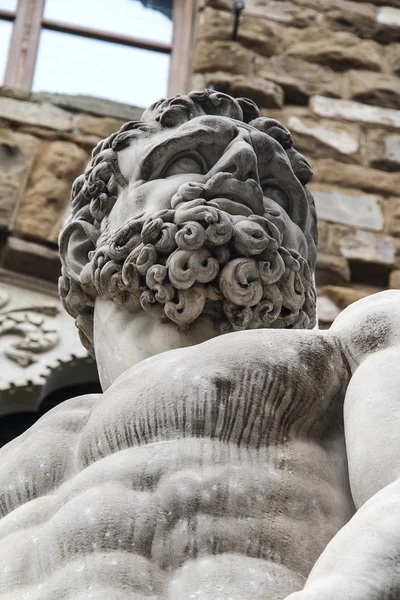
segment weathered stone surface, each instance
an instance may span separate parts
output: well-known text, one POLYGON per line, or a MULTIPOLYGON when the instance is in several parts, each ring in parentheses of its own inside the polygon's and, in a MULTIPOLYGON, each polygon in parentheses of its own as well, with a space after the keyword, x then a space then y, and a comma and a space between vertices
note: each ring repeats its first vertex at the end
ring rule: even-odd
POLYGON ((400 270, 398 269, 391 271, 391 272, 389 276, 389 288, 392 289, 400 289, 400 270))
POLYGON ((350 70, 348 74, 349 89, 351 99, 368 104, 397 109, 400 109, 400 78, 391 75, 382 73, 376 73, 369 71, 360 71, 350 70))
POLYGON ((345 32, 334 32, 328 31, 324 28, 315 28, 311 27, 303 30, 297 30, 297 35, 292 41, 288 35, 287 45, 285 53, 290 56, 301 58, 310 62, 316 62, 340 71, 350 68, 366 69, 378 71, 381 67, 383 53, 380 45, 373 41, 361 40, 355 35, 345 32))
POLYGON ((86 135, 69 132, 60 132, 53 130, 27 125, 22 125, 17 129, 22 133, 26 133, 45 141, 66 141, 74 143, 82 147, 90 153, 101 138, 95 135, 86 135))
MULTIPOLYGON (((327 11, 332 9, 341 7, 343 3, 343 0, 291 0, 296 4, 303 6, 309 6, 317 8, 320 7, 320 10, 323 10, 327 11)), ((359 4, 362 6, 366 4, 372 4, 380 6, 388 6, 400 8, 400 0, 371 0, 371 2, 367 3, 363 0, 353 0, 352 4, 353 3, 359 4)))
POLYGON ((347 259, 356 261, 373 263, 389 267, 394 266, 395 260, 395 247, 393 239, 391 237, 361 230, 354 230, 343 235, 339 242, 340 253, 347 259))
POLYGON ((257 74, 278 84, 284 89, 286 103, 299 104, 305 104, 310 96, 318 94, 336 97, 340 97, 342 90, 342 80, 341 76, 330 69, 322 66, 305 61, 295 57, 280 55, 271 58, 262 62, 258 67, 256 62, 257 74))
POLYGON ((351 274, 350 273, 350 268, 347 259, 341 256, 327 254, 320 252, 318 256, 316 271, 316 282, 318 286, 321 286, 329 284, 334 284, 341 285, 350 281, 351 274))
POLYGON ((347 120, 357 122, 374 124, 396 128, 400 128, 400 111, 397 110, 366 105, 357 102, 346 100, 340 100, 319 96, 315 96, 310 99, 310 107, 314 113, 322 117, 347 120))
POLYGON ((241 74, 245 73, 250 75, 252 72, 252 55, 251 51, 244 49, 238 42, 211 42, 206 40, 202 40, 197 44, 193 67, 194 72, 224 71, 228 71, 234 74, 241 74))
POLYGON ((382 172, 374 169, 352 164, 344 164, 331 159, 313 161, 314 181, 318 181, 340 186, 363 190, 363 191, 387 195, 394 195, 399 193, 400 187, 400 174, 382 172))
POLYGON ((251 99, 261 107, 268 108, 278 108, 283 105, 284 93, 281 87, 274 83, 261 78, 241 76, 242 75, 234 76, 218 71, 218 72, 204 75, 205 87, 211 86, 217 90, 227 93, 235 97, 247 97, 251 99))
POLYGON ((67 206, 72 183, 75 178, 83 169, 89 157, 87 153, 76 145, 69 142, 56 141, 45 144, 35 165, 16 219, 16 232, 36 239, 51 240, 57 241, 59 225, 67 206))
POLYGON ((400 30, 400 8, 395 8, 387 6, 383 6, 385 7, 380 8, 377 15, 377 21, 382 24, 394 26, 398 27, 400 30))
POLYGON ((224 40, 232 40, 233 22, 233 17, 232 12, 228 12, 223 10, 217 10, 210 7, 205 7, 205 9, 199 13, 197 27, 197 39, 200 40, 205 39, 221 41, 224 40))
POLYGON ((390 234, 396 237, 400 237, 400 197, 389 198, 389 212, 388 210, 389 232, 390 234))
POLYGON ((338 306, 331 300, 326 296, 319 293, 317 297, 317 307, 318 317, 319 323, 325 324, 329 324, 333 322, 336 317, 340 314, 340 310, 338 306))
POLYGON ((4 268, 21 273, 30 275, 35 274, 36 277, 56 283, 60 274, 61 268, 59 255, 57 250, 48 248, 42 245, 14 237, 9 237, 3 255, 3 264, 4 268))
POLYGON ((315 183, 309 186, 313 193, 319 218, 329 221, 379 231, 383 229, 384 220, 381 207, 378 198, 374 196, 360 193, 355 190, 338 189, 327 185, 315 183))
POLYGON ((201 0, 204 4, 204 6, 209 6, 218 9, 223 10, 232 11, 232 4, 231 0, 201 0))
POLYGON ((73 115, 60 108, 47 103, 43 104, 18 100, 7 97, 0 97, 0 118, 8 120, 12 122, 22 123, 54 129, 62 131, 70 131, 72 126, 73 115))
POLYGON ((318 225, 318 252, 323 253, 329 253, 329 230, 331 225, 325 221, 319 218, 318 225))
POLYGON ((11 129, 0 129, 0 229, 11 229, 13 224, 13 220, 16 213, 22 196, 36 155, 40 144, 39 140, 31 136, 12 131, 11 129))
POLYGON ((31 95, 30 91, 24 90, 25 89, 16 88, 5 85, 4 86, 0 86, 0 96, 5 96, 11 98, 13 98, 19 100, 29 100, 31 99, 31 95))
MULTIPOLYGON (((267 19, 252 15, 246 10, 240 18, 237 40, 240 44, 257 52, 262 55, 270 56, 278 52, 280 43, 283 33, 281 26, 267 19)), ((200 13, 199 20, 199 26, 197 35, 199 40, 231 41, 234 24, 234 18, 231 12, 227 12, 207 7, 200 13)))
POLYGON ((355 302, 370 294, 365 290, 356 289, 351 287, 329 285, 322 287, 319 291, 320 295, 328 298, 337 305, 341 311, 354 302, 355 302))
POLYGON ((288 120, 288 126, 294 137, 296 144, 300 151, 312 156, 324 158, 333 156, 342 160, 360 160, 359 154, 360 146, 360 132, 358 127, 345 124, 337 124, 324 120, 319 122, 316 119, 302 118, 291 116, 288 120))
POLYGON ((389 45, 386 49, 385 55, 384 66, 385 70, 392 71, 395 75, 400 76, 400 43, 394 43, 389 45))
POLYGON ((110 117, 125 120, 123 121, 140 120, 144 108, 142 108, 102 98, 98 98, 93 96, 60 94, 45 92, 33 93, 30 96, 33 101, 42 103, 44 102, 52 104, 73 112, 83 112, 97 116, 110 117))
POLYGON ((391 171, 395 171, 400 169, 400 134, 390 134, 387 130, 377 129, 369 129, 366 134, 366 152, 369 165, 376 168, 391 171))
POLYGON ((389 8, 389 11, 395 11, 391 20, 387 11, 388 7, 380 9, 369 3, 361 3, 351 2, 344 0, 339 0, 330 7, 325 14, 326 21, 329 27, 333 27, 340 30, 345 30, 355 34, 362 38, 372 39, 381 43, 388 44, 400 40, 400 28, 396 23, 394 17, 399 11, 389 8))
POLYGON ((124 121, 112 118, 100 118, 83 114, 82 114, 75 117, 74 125, 79 131, 85 134, 94 135, 103 138, 107 137, 120 128, 124 123, 124 121))
MULTIPOLYGON (((385 502, 392 503, 393 484, 375 494, 377 488, 392 480, 397 424, 388 411, 383 420, 365 412, 365 406, 394 406, 399 392, 395 385, 379 386, 389 353, 375 350, 388 347, 398 332, 390 319, 398 310, 399 294, 389 294, 346 311, 331 334, 311 330, 315 322, 313 271, 315 257, 315 221, 300 184, 309 173, 301 158, 286 146, 287 134, 276 123, 256 121, 285 145, 293 170, 284 161, 284 149, 239 120, 255 113, 243 102, 243 114, 233 100, 208 91, 153 106, 147 113, 133 145, 117 155, 118 137, 114 148, 93 157, 81 186, 75 187, 72 220, 60 239, 63 265, 61 295, 88 346, 93 345, 105 394, 77 397, 46 417, 31 431, 1 452, 0 488, 8 493, 0 508, 7 514, 2 529, 0 588, 8 598, 17 598, 23 581, 27 599, 42 598, 51 598, 56 587, 72 598, 87 597, 91 588, 102 598, 120 598, 128 586, 142 598, 151 589, 153 596, 188 599, 204 588, 209 598, 232 597, 256 600, 297 596, 314 564, 322 565, 322 584, 318 574, 309 596, 317 599, 321 588, 333 598, 377 598, 384 595, 394 567, 390 551, 399 536, 385 502), (266 183, 266 194, 283 204, 280 211, 265 213, 262 194, 249 175, 266 183), (373 548, 350 544, 372 528, 379 542, 373 548), (361 467, 352 468, 351 491, 345 450, 352 466, 354 456, 361 455, 361 467), (223 335, 220 323, 249 330, 223 335), (202 150, 203 160, 188 155, 189 146, 202 150), (188 106, 192 115, 218 113, 188 122, 188 106), (70 575, 83 561, 84 575, 70 575), (185 527, 188 517, 200 527, 185 527), (94 319, 96 335, 92 338, 90 319, 94 319), (208 227, 217 220, 227 227, 208 227), (343 415, 343 401, 352 408, 343 415), (81 199, 91 206, 82 210, 81 199), (115 178, 121 183, 116 195, 115 178)), ((51 272, 53 256, 12 238, 5 257, 27 270, 25 256, 37 258, 51 272)), ((338 279, 349 266, 342 256, 324 263, 338 279)), ((398 376, 396 360, 389 364, 390 375, 398 376)), ((318 268, 324 273, 323 257, 318 268)))
POLYGON ((271 56, 278 53, 280 44, 285 31, 282 27, 266 18, 261 18, 247 14, 246 10, 241 17, 238 32, 238 41, 246 47, 251 49, 260 54, 266 56, 271 56))
POLYGON ((299 27, 309 27, 317 20, 318 12, 314 10, 296 6, 296 4, 290 1, 264 0, 248 0, 246 3, 246 11, 248 14, 255 15, 262 17, 267 17, 268 19, 282 23, 288 26, 299 27))

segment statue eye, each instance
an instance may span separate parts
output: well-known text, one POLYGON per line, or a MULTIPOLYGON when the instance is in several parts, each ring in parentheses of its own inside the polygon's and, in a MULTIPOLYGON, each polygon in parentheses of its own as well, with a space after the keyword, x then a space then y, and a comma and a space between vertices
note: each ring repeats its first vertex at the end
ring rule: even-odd
POLYGON ((182 155, 170 162, 164 172, 164 177, 172 176, 172 175, 189 173, 190 174, 205 174, 207 170, 205 163, 201 156, 197 154, 192 154, 188 155, 182 155))

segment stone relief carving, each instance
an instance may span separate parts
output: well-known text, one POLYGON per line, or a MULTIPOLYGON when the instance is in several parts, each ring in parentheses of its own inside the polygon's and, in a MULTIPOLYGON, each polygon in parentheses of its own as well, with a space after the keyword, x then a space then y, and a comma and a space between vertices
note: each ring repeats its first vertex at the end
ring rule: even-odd
POLYGON ((56 329, 50 325, 48 321, 42 315, 53 317, 59 313, 59 308, 54 304, 20 307, 22 308, 2 310, 9 301, 9 294, 4 286, 0 286, 0 336, 10 334, 16 334, 24 338, 20 341, 12 343, 10 347, 4 351, 5 356, 16 362, 22 367, 27 367, 38 360, 37 354, 48 351, 56 346, 59 340, 59 335, 56 329))
POLYGON ((85 172, 73 185, 71 218, 59 240, 63 269, 59 288, 64 304, 76 321, 83 342, 96 358, 104 393, 75 398, 63 403, 0 452, 0 600, 24 596, 26 600, 94 600, 144 598, 155 600, 335 600, 379 600, 400 594, 400 577, 396 562, 400 549, 399 425, 400 291, 385 292, 360 300, 342 312, 328 331, 315 330, 315 294, 313 278, 316 256, 316 219, 312 197, 305 186, 312 173, 307 161, 293 149, 289 131, 274 120, 260 117, 254 103, 208 90, 157 102, 144 113, 139 123, 130 123, 98 145, 85 172))
POLYGON ((66 315, 56 294, 56 287, 21 275, 14 274, 0 270, 0 280, 5 283, 0 284, 0 415, 22 411, 32 412, 38 408, 43 387, 54 376, 60 379, 60 371, 75 363, 85 359, 86 354, 81 347, 70 317, 66 315))

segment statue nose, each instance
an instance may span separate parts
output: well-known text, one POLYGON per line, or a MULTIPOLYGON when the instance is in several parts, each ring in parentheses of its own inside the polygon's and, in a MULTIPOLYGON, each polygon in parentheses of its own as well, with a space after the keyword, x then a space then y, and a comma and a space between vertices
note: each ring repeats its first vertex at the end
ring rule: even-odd
POLYGON ((231 173, 234 178, 241 181, 245 181, 249 179, 254 179, 258 184, 259 182, 257 156, 250 144, 242 140, 237 140, 230 145, 224 153, 214 168, 212 174, 219 172, 231 173))

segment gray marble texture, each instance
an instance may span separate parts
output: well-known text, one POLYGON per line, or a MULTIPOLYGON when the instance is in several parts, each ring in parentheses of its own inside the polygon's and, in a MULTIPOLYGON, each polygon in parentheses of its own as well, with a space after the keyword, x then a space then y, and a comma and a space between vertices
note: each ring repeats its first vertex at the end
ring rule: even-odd
POLYGON ((399 369, 400 349, 400 291, 383 292, 357 302, 340 314, 329 331, 316 331, 315 267, 317 236, 314 202, 306 186, 313 172, 305 159, 293 149, 289 131, 275 120, 261 117, 253 102, 206 90, 152 104, 139 122, 129 123, 96 147, 86 171, 73 185, 71 218, 59 240, 63 269, 59 292, 67 311, 74 317, 84 346, 96 357, 104 394, 74 398, 61 404, 0 451, 0 600, 338 600, 380 600, 400 597, 399 369))

